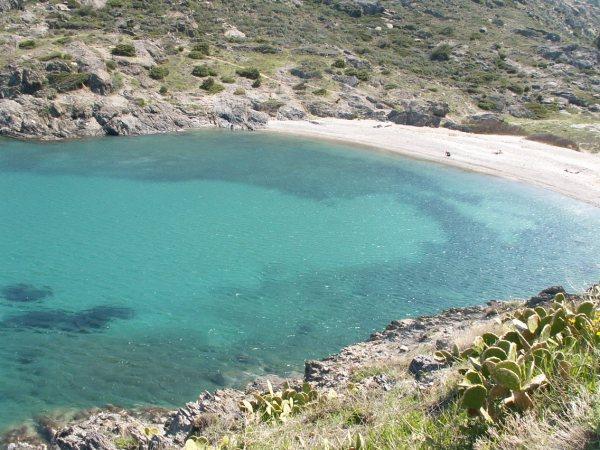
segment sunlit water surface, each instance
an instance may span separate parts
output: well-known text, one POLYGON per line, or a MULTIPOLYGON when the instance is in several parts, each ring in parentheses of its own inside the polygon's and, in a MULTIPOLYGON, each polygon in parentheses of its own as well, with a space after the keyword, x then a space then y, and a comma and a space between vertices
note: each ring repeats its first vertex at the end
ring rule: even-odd
POLYGON ((47 145, 0 140, 0 429, 51 411, 107 404, 174 406, 193 399, 201 390, 239 384, 265 373, 287 374, 302 370, 303 359, 322 357, 385 326, 390 320, 436 312, 444 308, 531 294, 552 283, 580 287, 599 278, 600 213, 593 208, 549 192, 500 179, 330 143, 264 134, 207 131, 178 135, 101 139, 47 145))

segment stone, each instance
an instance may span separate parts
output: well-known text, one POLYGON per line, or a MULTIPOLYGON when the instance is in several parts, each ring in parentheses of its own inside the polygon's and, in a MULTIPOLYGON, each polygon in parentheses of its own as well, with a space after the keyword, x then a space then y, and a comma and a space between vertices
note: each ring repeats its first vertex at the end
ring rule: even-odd
POLYGON ((424 374, 428 374, 432 372, 436 371, 444 367, 444 364, 436 360, 432 356, 426 355, 418 355, 411 361, 408 370, 411 374, 415 376, 418 380, 422 378, 424 374))
POLYGON ((14 9, 23 9, 24 5, 24 1, 22 0, 0 0, 0 11, 8 11, 14 9))
POLYGON ((229 39, 240 40, 245 40, 246 38, 246 34, 234 27, 231 28, 225 31, 224 36, 229 39))
POLYGON ((443 102, 432 102, 409 101, 401 103, 398 108, 393 110, 387 115, 387 119, 394 123, 405 125, 418 126, 439 127, 441 120, 449 111, 449 106, 443 102))
POLYGON ((531 307, 536 306, 541 303, 548 302, 554 299, 555 296, 559 293, 567 294, 565 290, 562 286, 552 286, 541 291, 535 296, 532 297, 527 301, 526 306, 531 307))

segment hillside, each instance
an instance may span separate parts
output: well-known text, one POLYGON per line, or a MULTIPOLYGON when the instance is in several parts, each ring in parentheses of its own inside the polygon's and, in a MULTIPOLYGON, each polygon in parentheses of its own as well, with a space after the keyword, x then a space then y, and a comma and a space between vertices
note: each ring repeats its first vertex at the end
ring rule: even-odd
POLYGON ((492 131, 515 133, 553 133, 564 138, 562 144, 592 151, 600 151, 600 65, 600 5, 597 0, 430 0, 331 0, 231 1, 88 0, 48 1, 1 0, 0 29, 0 134, 18 137, 52 139, 96 135, 144 134, 211 125, 253 129, 261 127, 270 117, 293 119, 321 117, 368 118, 421 126, 445 126, 464 130, 487 131, 481 119, 502 118, 508 123, 495 124, 492 131))

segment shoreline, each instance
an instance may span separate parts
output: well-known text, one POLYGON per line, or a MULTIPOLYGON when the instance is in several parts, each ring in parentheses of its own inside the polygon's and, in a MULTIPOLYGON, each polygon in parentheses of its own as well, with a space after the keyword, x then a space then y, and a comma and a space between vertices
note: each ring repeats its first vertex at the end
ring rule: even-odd
MULTIPOLYGON (((436 314, 393 320, 384 328, 371 334, 368 338, 341 348, 338 352, 319 360, 306 360, 304 374, 301 378, 283 378, 277 375, 267 375, 250 382, 246 387, 219 389, 213 392, 204 391, 195 399, 176 409, 147 406, 129 409, 111 405, 80 410, 70 417, 39 416, 30 427, 22 426, 0 435, 0 449, 15 450, 46 450, 50 448, 73 450, 89 448, 112 450, 116 448, 114 442, 122 436, 131 436, 140 450, 183 448, 188 438, 194 433, 199 433, 217 421, 232 426, 242 426, 245 419, 239 405, 245 399, 251 399, 255 393, 263 393, 269 389, 269 382, 279 391, 286 382, 298 390, 305 381, 323 393, 331 389, 342 392, 350 387, 368 392, 386 391, 392 388, 397 382, 385 376, 370 374, 357 381, 353 375, 366 369, 393 362, 406 366, 406 381, 417 390, 433 383, 430 372, 441 370, 446 366, 438 363, 434 368, 412 370, 413 360, 425 361, 428 365, 434 364, 433 353, 440 348, 450 348, 451 343, 469 336, 478 331, 497 329, 499 319, 524 306, 532 307, 550 302, 556 293, 562 292, 570 299, 580 298, 580 294, 569 294, 560 286, 552 286, 527 299, 491 300, 473 306, 448 308, 436 314)), ((591 292, 595 284, 585 292, 591 292)))
POLYGON ((369 120, 351 120, 325 118, 314 121, 269 121, 264 131, 360 145, 416 159, 438 163, 462 169, 522 182, 553 191, 600 208, 600 155, 586 153, 527 140, 520 136, 475 134, 441 128, 416 127, 369 120), (446 156, 445 151, 450 152, 450 157, 446 156))

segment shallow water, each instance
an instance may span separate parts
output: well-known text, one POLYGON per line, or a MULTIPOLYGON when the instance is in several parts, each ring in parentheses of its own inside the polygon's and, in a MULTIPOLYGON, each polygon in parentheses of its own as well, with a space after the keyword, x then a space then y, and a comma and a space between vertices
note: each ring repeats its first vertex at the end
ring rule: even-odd
POLYGON ((434 312, 449 307, 531 294, 548 285, 560 283, 578 288, 600 277, 600 211, 549 192, 500 179, 330 143, 264 134, 205 131, 190 134, 90 140, 49 145, 0 140, 0 429, 51 411, 112 403, 127 406, 150 404, 173 406, 193 399, 201 390, 236 385, 260 374, 301 371, 303 359, 322 357, 385 326, 390 320, 434 312))

